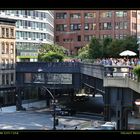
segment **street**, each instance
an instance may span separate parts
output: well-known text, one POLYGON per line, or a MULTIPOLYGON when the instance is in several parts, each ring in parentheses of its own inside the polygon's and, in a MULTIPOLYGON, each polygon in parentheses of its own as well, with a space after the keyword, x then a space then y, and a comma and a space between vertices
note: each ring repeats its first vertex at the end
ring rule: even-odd
MULTIPOLYGON (((45 110, 37 110, 31 111, 31 110, 29 111, 21 111, 6 113, 8 112, 1 112, 0 115, 0 129, 3 130, 52 130, 53 126, 53 118, 51 114, 45 110)), ((75 128, 76 127, 86 127, 90 125, 93 121, 92 119, 76 117, 72 116, 61 116, 57 117, 59 121, 59 125, 57 126, 56 127, 57 130, 65 130, 63 129, 74 130, 75 128)))

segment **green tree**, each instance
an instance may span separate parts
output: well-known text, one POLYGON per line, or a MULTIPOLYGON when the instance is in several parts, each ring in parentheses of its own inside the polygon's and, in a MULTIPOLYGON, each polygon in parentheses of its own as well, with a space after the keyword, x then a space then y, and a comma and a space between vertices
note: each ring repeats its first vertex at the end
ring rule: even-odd
POLYGON ((78 54, 78 58, 83 59, 88 59, 89 57, 89 45, 87 43, 87 45, 80 49, 79 48, 78 54))
POLYGON ((137 38, 134 36, 127 36, 123 41, 122 46, 123 50, 122 48, 123 52, 124 50, 128 50, 132 51, 137 52, 138 45, 137 44, 137 38))
POLYGON ((91 39, 91 41, 89 45, 89 53, 88 51, 89 55, 89 58, 92 59, 102 57, 103 53, 103 48, 101 44, 100 39, 98 39, 94 37, 91 39))
POLYGON ((108 57, 119 57, 119 54, 122 50, 122 46, 123 40, 115 39, 111 42, 111 43, 109 47, 109 52, 108 57))
POLYGON ((101 42, 102 42, 102 57, 109 57, 111 53, 111 48, 112 38, 109 38, 108 37, 104 38, 101 42))
POLYGON ((61 46, 55 45, 57 44, 52 45, 48 44, 44 44, 46 45, 42 45, 39 49, 39 53, 38 58, 39 61, 52 62, 62 62, 64 58, 66 49, 61 46))
POLYGON ((84 59, 92 59, 101 58, 106 57, 104 58, 111 57, 120 57, 119 54, 120 53, 125 50, 130 50, 135 52, 139 52, 137 50, 138 46, 137 44, 137 40, 135 36, 127 36, 126 38, 122 39, 117 39, 105 38, 101 40, 102 39, 92 38, 92 39, 89 44, 79 50, 78 53, 79 58, 84 59))

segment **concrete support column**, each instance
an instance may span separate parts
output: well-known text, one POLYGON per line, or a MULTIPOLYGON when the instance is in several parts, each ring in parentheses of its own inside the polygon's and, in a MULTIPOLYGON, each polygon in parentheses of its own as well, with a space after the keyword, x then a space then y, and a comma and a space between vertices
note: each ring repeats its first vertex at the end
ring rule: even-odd
POLYGON ((104 108, 104 120, 107 121, 111 121, 111 109, 110 96, 110 89, 109 88, 105 88, 105 93, 104 98, 105 96, 104 101, 104 105, 105 103, 104 108))
POLYGON ((17 112, 18 110, 22 110, 22 105, 21 92, 21 88, 19 86, 16 91, 17 92, 16 95, 16 108, 17 112))
POLYGON ((128 93, 124 92, 122 91, 124 91, 123 88, 118 88, 117 97, 116 113, 116 118, 117 126, 117 130, 127 130, 128 124, 128 114, 129 108, 123 104, 125 104, 125 99, 127 95, 126 94, 128 93))

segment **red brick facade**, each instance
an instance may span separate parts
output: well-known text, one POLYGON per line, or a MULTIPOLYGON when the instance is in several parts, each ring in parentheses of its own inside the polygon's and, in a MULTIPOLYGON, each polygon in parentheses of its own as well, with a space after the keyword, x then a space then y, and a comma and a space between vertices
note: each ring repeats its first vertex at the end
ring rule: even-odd
POLYGON ((134 35, 138 34, 136 24, 140 23, 140 19, 137 19, 136 13, 139 11, 133 10, 86 10, 57 10, 54 12, 55 14, 55 42, 56 43, 63 46, 69 50, 69 54, 76 54, 78 49, 84 46, 90 42, 92 36, 94 36, 98 38, 104 38, 107 36, 109 37, 121 39, 128 35, 134 35))

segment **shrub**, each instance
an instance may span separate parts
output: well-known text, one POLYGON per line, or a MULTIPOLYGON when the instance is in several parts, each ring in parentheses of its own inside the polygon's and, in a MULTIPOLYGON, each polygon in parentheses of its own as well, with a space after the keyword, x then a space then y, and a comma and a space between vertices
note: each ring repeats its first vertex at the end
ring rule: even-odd
POLYGON ((140 65, 139 65, 135 67, 134 68, 133 70, 134 74, 136 74, 138 78, 138 82, 140 82, 140 65))

